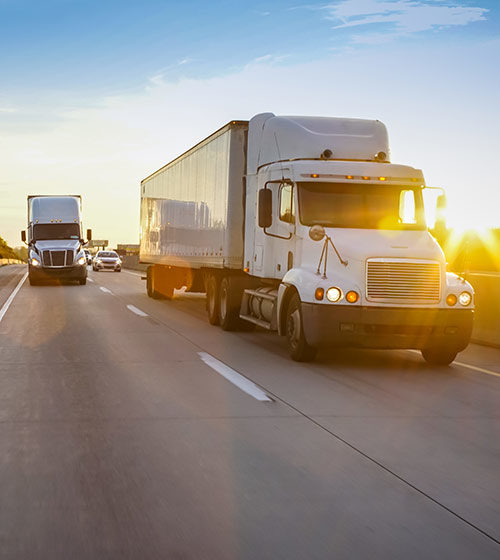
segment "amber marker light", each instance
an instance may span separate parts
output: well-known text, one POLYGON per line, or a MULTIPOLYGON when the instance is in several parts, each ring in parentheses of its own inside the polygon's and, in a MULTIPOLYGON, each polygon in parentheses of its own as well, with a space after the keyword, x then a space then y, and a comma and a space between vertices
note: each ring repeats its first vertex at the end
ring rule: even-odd
POLYGON ((311 177, 314 178, 318 178, 319 176, 319 174, 311 174, 311 177))
POLYGON ((385 177, 379 177, 379 179, 378 177, 379 181, 385 181, 388 179, 385 177))
POLYGON ((324 288, 320 287, 317 287, 315 291, 315 299, 320 301, 323 299, 324 295, 324 288))
POLYGON ((356 303, 359 299, 359 295, 356 291, 352 290, 346 293, 346 300, 350 303, 356 303))
POLYGON ((346 175, 345 178, 348 179, 353 179, 353 176, 351 175, 346 175))
POLYGON ((368 180, 371 178, 368 176, 362 176, 362 179, 364 180, 368 180))
POLYGON ((446 302, 449 306, 453 306, 456 305, 457 301, 457 296, 454 294, 449 294, 446 298, 446 302))

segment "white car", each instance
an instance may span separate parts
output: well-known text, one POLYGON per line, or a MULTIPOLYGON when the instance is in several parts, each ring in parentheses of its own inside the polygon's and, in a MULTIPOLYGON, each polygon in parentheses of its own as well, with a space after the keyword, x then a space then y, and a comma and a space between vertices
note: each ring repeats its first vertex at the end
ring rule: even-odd
POLYGON ((112 270, 116 272, 121 272, 122 262, 119 256, 116 252, 112 251, 98 251, 93 260, 92 266, 94 271, 107 270, 112 270))

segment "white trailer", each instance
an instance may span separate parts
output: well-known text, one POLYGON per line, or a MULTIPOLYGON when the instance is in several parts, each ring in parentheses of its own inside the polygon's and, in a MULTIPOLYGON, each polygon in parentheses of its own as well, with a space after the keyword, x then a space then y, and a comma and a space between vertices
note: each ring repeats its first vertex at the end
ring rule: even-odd
POLYGON ((246 122, 234 120, 141 182, 141 230, 140 261, 148 264, 147 291, 152 298, 171 298, 175 288, 207 292, 208 321, 229 330, 256 325, 285 335, 292 358, 300 361, 312 359, 320 347, 328 345, 380 348, 419 348, 427 362, 449 364, 470 340, 473 316, 473 287, 456 275, 447 273, 444 254, 426 227, 423 199, 424 177, 419 169, 390 163, 387 130, 381 121, 317 117, 280 117, 265 112, 246 122))
MULTIPOLYGON (((29 245, 29 281, 31 285, 35 285, 45 280, 52 279, 77 280, 82 286, 86 283, 87 273, 87 260, 83 248, 84 241, 82 229, 81 210, 81 195, 56 196, 50 195, 29 195, 28 200, 28 216, 27 237, 25 229, 21 233, 21 239, 29 245)), ((87 230, 87 238, 91 240, 91 230, 87 230)))

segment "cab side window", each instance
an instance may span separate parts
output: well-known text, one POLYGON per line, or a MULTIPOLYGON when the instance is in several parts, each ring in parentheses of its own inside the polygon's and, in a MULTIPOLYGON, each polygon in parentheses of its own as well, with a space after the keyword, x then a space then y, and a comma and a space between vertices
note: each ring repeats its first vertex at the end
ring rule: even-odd
POLYGON ((281 187, 280 192, 280 210, 279 217, 281 221, 293 224, 295 221, 295 210, 293 202, 293 186, 285 184, 281 187))

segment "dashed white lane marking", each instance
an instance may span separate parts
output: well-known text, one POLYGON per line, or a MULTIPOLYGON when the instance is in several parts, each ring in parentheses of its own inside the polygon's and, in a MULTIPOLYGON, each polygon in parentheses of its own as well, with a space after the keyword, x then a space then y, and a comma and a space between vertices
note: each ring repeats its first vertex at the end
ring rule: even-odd
POLYGON ((112 291, 105 287, 102 287, 101 285, 100 290, 106 293, 108 293, 112 295, 113 295, 112 291))
MULTIPOLYGON (((464 363, 462 362, 454 361, 451 365, 455 364, 455 365, 466 368, 493 376, 500 377, 500 373, 496 372, 483 368, 464 363)), ((419 354, 421 353, 417 350, 407 350, 410 352, 419 354)))
POLYGON ((26 272, 21 279, 14 289, 13 291, 0 310, 0 322, 1 322, 5 314, 9 308, 16 295, 22 286, 28 276, 28 272, 26 272))
POLYGON ((127 305, 127 308, 134 313, 142 317, 146 317, 149 315, 136 307, 132 305, 127 305))
POLYGON ((240 389, 257 400, 263 402, 272 402, 272 399, 254 383, 211 355, 205 352, 197 352, 202 361, 240 389))
POLYGON ((94 283, 94 280, 88 277, 87 276, 87 280, 90 282, 94 283))
POLYGON ((139 278, 143 275, 142 274, 138 272, 134 272, 123 269, 122 268, 122 272, 124 272, 133 276, 135 276, 139 278))

